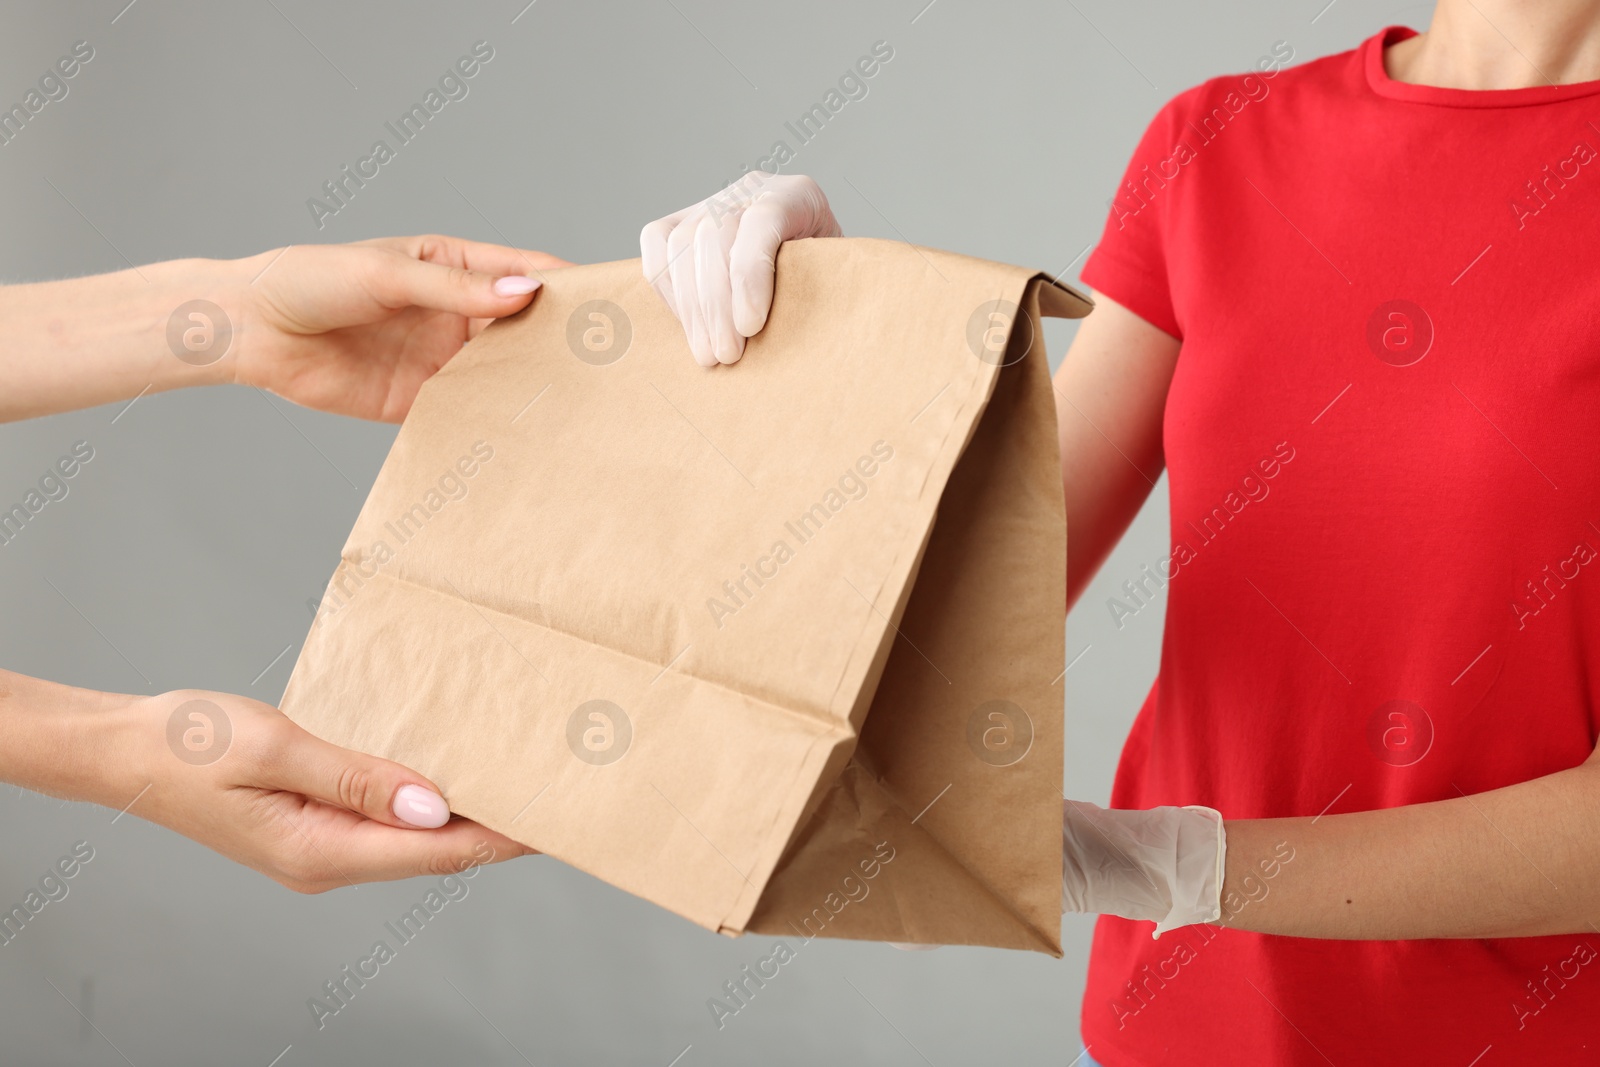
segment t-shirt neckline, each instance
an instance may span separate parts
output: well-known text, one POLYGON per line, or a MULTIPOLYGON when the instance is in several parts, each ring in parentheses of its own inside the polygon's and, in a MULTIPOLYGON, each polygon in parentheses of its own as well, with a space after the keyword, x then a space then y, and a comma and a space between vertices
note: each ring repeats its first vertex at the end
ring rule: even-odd
POLYGON ((1380 96, 1405 102, 1455 107, 1496 108, 1519 107, 1552 103, 1600 93, 1600 80, 1561 85, 1551 85, 1499 90, 1470 90, 1406 83, 1391 79, 1384 66, 1383 51, 1388 46, 1416 36, 1418 31, 1397 25, 1388 27, 1364 43, 1364 63, 1368 85, 1380 96))

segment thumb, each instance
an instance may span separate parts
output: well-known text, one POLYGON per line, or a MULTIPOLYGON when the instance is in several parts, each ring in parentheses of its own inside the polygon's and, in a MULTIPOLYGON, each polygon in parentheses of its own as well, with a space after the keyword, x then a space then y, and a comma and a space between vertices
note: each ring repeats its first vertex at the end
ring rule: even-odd
POLYGON ((784 240, 788 239, 796 228, 775 199, 760 200, 743 215, 729 253, 729 280, 731 284, 733 321, 736 331, 744 337, 754 336, 765 324, 773 301, 775 280, 775 263, 778 250, 784 240))
POLYGON ((376 822, 403 828, 432 829, 445 825, 450 819, 449 806, 433 783, 397 763, 339 747, 300 730, 298 742, 285 752, 268 784, 272 787, 300 794, 360 814, 376 822))
POLYGON ((728 254, 734 326, 745 337, 754 336, 765 324, 773 301, 776 259, 780 246, 786 241, 810 237, 837 237, 840 230, 819 188, 814 195, 760 195, 739 219, 737 233, 728 254))
POLYGON ((521 275, 501 276, 397 255, 378 275, 375 286, 377 299, 392 308, 414 306, 454 313, 470 318, 500 318, 527 307, 533 294, 542 284, 541 280, 521 275))

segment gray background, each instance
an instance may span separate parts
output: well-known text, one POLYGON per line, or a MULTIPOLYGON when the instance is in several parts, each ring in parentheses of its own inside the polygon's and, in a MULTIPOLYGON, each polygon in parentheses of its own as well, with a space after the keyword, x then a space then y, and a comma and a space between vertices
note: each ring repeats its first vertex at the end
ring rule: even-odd
MULTIPOLYGON (((96 56, 0 155, 0 275, 9 282, 94 273, 177 256, 235 257, 287 244, 431 231, 520 244, 582 262, 634 257, 642 223, 710 193, 763 155, 875 40, 888 40, 896 55, 789 168, 821 180, 847 233, 909 240, 1075 276, 1142 127, 1168 97, 1214 74, 1244 70, 1284 39, 1300 61, 1349 48, 1390 21, 1425 28, 1429 5, 1364 2, 974 3, 964 0, 739 5, 692 0, 317 4, 307 0, 244 3, 8 4, 0 48, 0 103, 11 104, 76 40, 91 41, 96 56), (495 47, 493 62, 321 232, 304 204, 479 39, 495 47)), ((96 857, 0 956, 0 1034, 7 1062, 36 1064, 378 1064, 395 1062, 709 1064, 1071 1062, 1091 921, 1065 919, 1066 959, 974 948, 903 954, 883 945, 814 942, 719 1033, 704 1002, 767 949, 766 939, 720 939, 548 859, 491 867, 320 1033, 305 1002, 429 888, 422 880, 301 897, 139 818, 6 789, 0 802, 0 901, 8 906, 80 838, 96 857)), ((21 673, 133 693, 194 686, 278 699, 311 619, 306 601, 319 594, 395 429, 304 411, 248 390, 216 388, 0 427, 0 501, 12 502, 76 439, 93 443, 97 457, 0 557, 0 663, 21 673)), ((1164 552, 1165 482, 1068 622, 1068 704, 1067 788, 1104 804, 1120 743, 1157 667, 1161 618, 1145 611, 1116 630, 1104 604, 1113 587, 1164 552)), ((1072 335, 1070 325, 1049 329, 1054 364, 1072 335)))

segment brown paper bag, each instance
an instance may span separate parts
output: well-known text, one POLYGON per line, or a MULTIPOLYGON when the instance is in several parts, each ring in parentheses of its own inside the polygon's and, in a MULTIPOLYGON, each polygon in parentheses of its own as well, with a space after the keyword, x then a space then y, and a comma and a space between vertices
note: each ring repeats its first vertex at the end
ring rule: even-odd
POLYGON ((1033 272, 896 242, 831 238, 783 245, 771 318, 736 367, 695 365, 680 328, 631 261, 553 270, 530 309, 485 331, 424 386, 348 539, 282 703, 292 719, 329 741, 401 762, 439 783, 453 810, 713 930, 1027 948, 1059 955, 1065 528, 1052 398, 1039 315, 1086 315, 1089 301, 1033 272))

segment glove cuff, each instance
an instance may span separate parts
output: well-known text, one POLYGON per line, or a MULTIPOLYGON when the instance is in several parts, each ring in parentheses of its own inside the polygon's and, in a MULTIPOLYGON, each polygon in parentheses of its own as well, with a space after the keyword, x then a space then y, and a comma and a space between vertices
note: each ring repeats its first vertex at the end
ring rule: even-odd
POLYGON ((1171 885, 1172 907, 1168 914, 1157 923, 1152 935, 1153 940, 1173 929, 1192 924, 1216 922, 1222 915, 1221 900, 1225 869, 1226 846, 1224 821, 1220 812, 1210 807, 1193 805, 1183 807, 1176 843, 1177 869, 1171 885))

